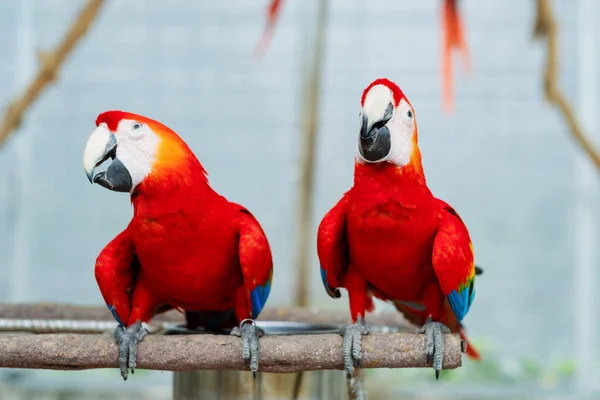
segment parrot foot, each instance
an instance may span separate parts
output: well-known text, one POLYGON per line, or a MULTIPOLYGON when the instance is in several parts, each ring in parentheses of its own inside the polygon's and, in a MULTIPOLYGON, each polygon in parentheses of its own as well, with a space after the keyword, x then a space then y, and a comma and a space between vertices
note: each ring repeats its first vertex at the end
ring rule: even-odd
POLYGON ((444 354, 444 333, 450 333, 450 329, 442 323, 436 322, 428 318, 428 319, 424 326, 418 332, 426 335, 426 347, 427 361, 429 362, 433 361, 433 367, 435 371, 436 380, 439 379, 440 370, 442 369, 443 358, 444 354))
POLYGON ((138 342, 142 340, 149 332, 142 326, 140 320, 134 324, 126 328, 120 325, 115 329, 114 336, 118 345, 118 358, 121 375, 125 381, 127 380, 128 374, 128 369, 131 369, 131 373, 134 374, 136 363, 137 348, 138 342))
POLYGON ((356 366, 359 366, 362 354, 362 336, 370 333, 372 328, 367 324, 364 321, 362 317, 358 317, 356 322, 354 324, 343 326, 340 330, 340 334, 343 338, 342 347, 346 374, 348 378, 352 377, 356 366))
POLYGON ((250 319, 245 319, 240 323, 239 327, 234 327, 231 331, 231 335, 232 335, 242 338, 242 353, 245 364, 250 366, 250 370, 252 371, 254 376, 255 376, 259 366, 259 337, 264 336, 264 330, 256 325, 254 320, 250 319))

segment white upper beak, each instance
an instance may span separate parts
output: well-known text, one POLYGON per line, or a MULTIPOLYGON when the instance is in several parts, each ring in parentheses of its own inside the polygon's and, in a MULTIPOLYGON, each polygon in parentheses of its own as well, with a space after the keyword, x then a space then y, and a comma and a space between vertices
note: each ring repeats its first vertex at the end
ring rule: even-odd
POLYGON ((88 139, 84 150, 83 159, 83 167, 90 182, 92 182, 95 168, 101 164, 110 157, 117 145, 116 136, 108 130, 107 126, 103 123, 98 126, 92 133, 88 139))
POLYGON ((389 89, 382 85, 376 85, 368 92, 363 105, 363 116, 371 123, 381 120, 385 115, 388 105, 393 102, 393 98, 389 89))

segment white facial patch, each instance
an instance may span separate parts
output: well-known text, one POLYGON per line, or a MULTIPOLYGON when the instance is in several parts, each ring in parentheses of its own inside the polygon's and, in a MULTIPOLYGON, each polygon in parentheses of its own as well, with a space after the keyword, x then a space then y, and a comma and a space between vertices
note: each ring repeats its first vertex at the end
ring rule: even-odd
POLYGON ((160 142, 160 137, 154 133, 146 123, 129 119, 124 119, 119 122, 116 134, 117 140, 117 146, 116 157, 124 164, 132 178, 132 190, 145 179, 151 171, 154 163, 160 142))
POLYGON ((409 163, 411 158, 413 147, 413 136, 415 129, 415 121, 414 112, 411 106, 402 98, 390 121, 386 124, 390 132, 391 140, 391 148, 390 152, 386 158, 386 161, 390 162, 400 167, 409 163))
MULTIPOLYGON (((410 162, 413 146, 412 140, 415 129, 415 121, 414 112, 412 108, 405 99, 402 99, 399 104, 394 110, 392 117, 386 124, 390 132, 391 148, 387 156, 374 162, 389 162, 401 167, 410 162)), ((390 89, 383 85, 376 85, 367 94, 364 103, 363 110, 369 121, 379 121, 384 117, 386 109, 390 103, 394 101, 392 93, 390 89)), ((372 163, 363 158, 359 151, 360 143, 358 139, 357 153, 355 159, 360 163, 372 163)))

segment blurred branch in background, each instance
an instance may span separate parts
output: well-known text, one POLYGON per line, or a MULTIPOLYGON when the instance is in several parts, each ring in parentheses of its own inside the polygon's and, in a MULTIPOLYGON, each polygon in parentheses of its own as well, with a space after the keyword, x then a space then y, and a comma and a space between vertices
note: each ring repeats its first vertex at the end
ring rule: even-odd
POLYGON ((534 39, 547 39, 547 61, 544 79, 544 87, 546 100, 557 107, 563 115, 566 120, 572 135, 592 161, 600 173, 600 155, 596 150, 590 140, 583 131, 582 127, 576 118, 572 108, 565 96, 558 86, 558 31, 556 19, 555 19, 550 0, 537 0, 537 15, 533 35, 534 39))
POLYGON ((57 78, 59 70, 66 58, 72 51, 77 43, 85 34, 97 16, 105 0, 90 0, 83 8, 55 50, 47 52, 40 51, 38 54, 40 65, 38 72, 22 94, 20 95, 7 106, 3 119, 0 125, 0 147, 3 145, 12 132, 20 126, 23 115, 40 95, 46 86, 54 82, 57 78))
MULTIPOLYGON (((309 257, 311 245, 312 209, 314 186, 314 178, 316 143, 316 136, 318 124, 318 112, 325 38, 327 19, 328 0, 318 0, 319 4, 316 33, 309 70, 305 75, 301 116, 301 144, 300 177, 298 209, 298 232, 297 261, 296 270, 298 274, 296 282, 295 304, 302 307, 307 306, 308 298, 309 257)), ((262 36, 256 48, 256 53, 259 58, 266 52, 269 43, 281 8, 282 0, 269 0, 269 5, 267 9, 267 19, 262 36)))
POLYGON ((308 73, 306 75, 303 106, 300 114, 302 123, 301 134, 301 174, 300 183, 298 224, 297 285, 297 291, 295 295, 296 305, 303 307, 307 306, 308 300, 309 271, 311 249, 313 244, 310 240, 312 228, 312 220, 316 142, 319 113, 319 99, 324 56, 324 52, 327 18, 328 0, 319 0, 316 33, 314 44, 314 51, 308 73))
MULTIPOLYGON (((0 367, 66 370, 75 370, 99 368, 117 368, 117 344, 111 334, 38 334, 2 334, 0 338, 0 367)), ((136 368, 141 369, 180 371, 205 370, 248 370, 242 358, 242 343, 238 338, 228 335, 199 334, 195 335, 150 335, 139 343, 136 368)), ((283 373, 318 370, 343 370, 342 343, 338 334, 308 334, 291 336, 265 335, 260 341, 260 371, 283 373)), ((432 364, 427 360, 424 335, 418 334, 396 333, 377 334, 373 333, 363 338, 362 368, 411 368, 428 367, 432 364)), ((445 334, 444 369, 453 369, 461 366, 462 349, 460 334, 445 334)))

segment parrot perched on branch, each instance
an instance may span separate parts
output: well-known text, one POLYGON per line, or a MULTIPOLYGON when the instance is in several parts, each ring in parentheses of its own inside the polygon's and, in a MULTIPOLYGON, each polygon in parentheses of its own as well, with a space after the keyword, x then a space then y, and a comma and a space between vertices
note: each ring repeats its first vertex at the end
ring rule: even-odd
POLYGON ((232 328, 231 333, 242 338, 244 359, 254 373, 258 368, 258 337, 264 333, 254 322, 268 299, 272 280, 272 256, 267 238, 258 222, 247 209, 226 199, 209 186, 206 171, 184 141, 173 131, 161 123, 139 115, 120 111, 107 111, 98 116, 95 129, 88 140, 84 150, 83 165, 89 180, 113 191, 130 193, 134 211, 132 221, 99 254, 95 267, 95 276, 105 302, 119 324, 115 330, 121 374, 127 380, 128 367, 133 374, 135 368, 137 344, 147 333, 143 326, 155 315, 170 309, 185 311, 189 328, 201 327, 208 331, 219 331, 232 328), (96 168, 110 158, 112 162, 104 172, 95 173, 96 168))
MULTIPOLYGON (((354 185, 324 217, 319 225, 317 239, 317 251, 321 266, 321 275, 327 293, 334 298, 340 298, 339 287, 348 291, 352 324, 342 328, 345 368, 349 377, 360 360, 362 336, 371 332, 365 321, 365 313, 373 310, 373 296, 391 302, 412 322, 422 327, 420 332, 426 335, 427 358, 432 361, 437 378, 442 367, 444 344, 443 333, 459 332, 464 340, 468 342, 461 322, 469 310, 475 295, 475 275, 481 273, 481 269, 475 267, 472 245, 467 229, 456 211, 445 202, 433 196, 426 184, 417 139, 417 126, 413 107, 399 87, 391 81, 382 78, 374 81, 364 90, 361 101, 360 130, 355 160, 354 185)), ((473 358, 480 359, 477 351, 469 345, 466 353, 473 358)))

